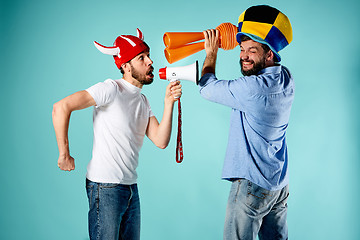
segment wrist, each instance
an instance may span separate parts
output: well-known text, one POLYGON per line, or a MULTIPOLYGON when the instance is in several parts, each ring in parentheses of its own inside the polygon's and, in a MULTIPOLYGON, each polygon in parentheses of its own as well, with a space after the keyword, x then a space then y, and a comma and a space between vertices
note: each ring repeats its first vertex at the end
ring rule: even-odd
POLYGON ((69 146, 67 143, 61 146, 59 146, 59 156, 62 157, 66 157, 70 156, 69 150, 69 146))
POLYGON ((59 152, 59 158, 66 158, 70 157, 70 156, 69 152, 59 152))
POLYGON ((173 96, 171 96, 167 99, 165 99, 164 104, 164 109, 171 110, 173 109, 174 105, 174 104, 176 101, 173 96))
POLYGON ((206 52, 206 57, 209 58, 216 58, 217 56, 218 49, 216 48, 210 48, 212 49, 207 49, 206 52))

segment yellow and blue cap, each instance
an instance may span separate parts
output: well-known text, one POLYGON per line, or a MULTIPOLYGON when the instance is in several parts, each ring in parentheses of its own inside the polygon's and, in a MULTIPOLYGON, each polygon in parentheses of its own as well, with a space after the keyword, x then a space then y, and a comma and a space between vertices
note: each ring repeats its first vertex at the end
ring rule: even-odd
POLYGON ((277 9, 266 5, 260 5, 256 6, 253 6, 244 11, 239 17, 238 24, 238 32, 236 36, 238 44, 241 42, 241 36, 245 35, 249 37, 253 40, 258 42, 269 46, 276 56, 277 62, 281 62, 281 58, 278 52, 287 46, 292 40, 292 28, 289 20, 286 15, 281 12, 277 9))

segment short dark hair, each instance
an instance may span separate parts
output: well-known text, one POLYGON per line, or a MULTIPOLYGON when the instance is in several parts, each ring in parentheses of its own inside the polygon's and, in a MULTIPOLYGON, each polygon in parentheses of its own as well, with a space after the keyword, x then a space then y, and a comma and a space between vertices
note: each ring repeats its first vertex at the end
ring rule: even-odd
MULTIPOLYGON (((250 36, 245 35, 242 35, 240 38, 241 42, 250 40, 254 40, 249 37, 250 36)), ((266 53, 270 50, 271 50, 269 46, 265 44, 261 43, 260 43, 265 53, 266 53)))

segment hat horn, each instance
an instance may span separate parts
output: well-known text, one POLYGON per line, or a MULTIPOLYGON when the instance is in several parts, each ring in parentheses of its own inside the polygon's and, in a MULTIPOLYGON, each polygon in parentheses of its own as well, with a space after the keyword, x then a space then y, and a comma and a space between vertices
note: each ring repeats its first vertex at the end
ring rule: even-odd
POLYGON ((144 37, 142 32, 137 28, 137 37, 142 40, 144 40, 144 37))
POLYGON ((108 55, 119 56, 120 52, 120 51, 119 47, 106 47, 100 44, 95 41, 94 40, 94 44, 97 49, 101 52, 108 55))

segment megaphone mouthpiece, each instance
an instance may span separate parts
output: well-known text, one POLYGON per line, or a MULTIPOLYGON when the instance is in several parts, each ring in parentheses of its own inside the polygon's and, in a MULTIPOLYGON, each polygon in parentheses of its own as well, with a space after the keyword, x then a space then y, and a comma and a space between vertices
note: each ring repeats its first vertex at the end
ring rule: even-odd
POLYGON ((167 80, 166 75, 166 68, 168 67, 163 67, 165 68, 160 68, 159 71, 159 75, 160 79, 167 80))

